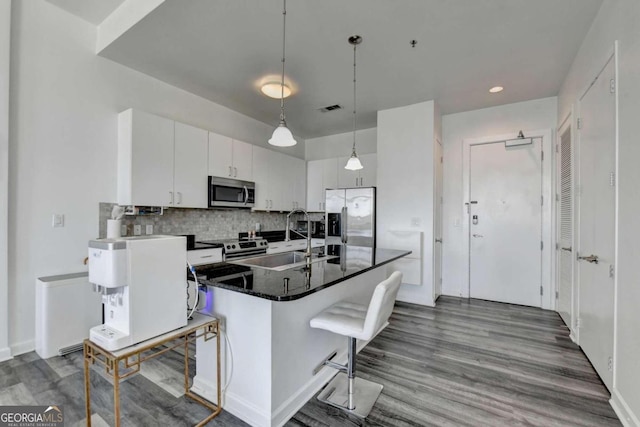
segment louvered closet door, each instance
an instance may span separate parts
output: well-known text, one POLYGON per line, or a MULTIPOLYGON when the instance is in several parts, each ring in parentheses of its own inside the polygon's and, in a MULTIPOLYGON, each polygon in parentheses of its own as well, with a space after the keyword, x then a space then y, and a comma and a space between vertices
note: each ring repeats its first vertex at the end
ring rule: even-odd
POLYGON ((572 172, 572 157, 571 128, 569 125, 566 130, 561 134, 560 147, 560 186, 559 221, 560 225, 559 234, 559 253, 558 257, 559 271, 559 278, 557 310, 568 327, 572 330, 572 300, 573 278, 573 250, 572 246, 573 238, 573 196, 572 189, 573 185, 572 172))

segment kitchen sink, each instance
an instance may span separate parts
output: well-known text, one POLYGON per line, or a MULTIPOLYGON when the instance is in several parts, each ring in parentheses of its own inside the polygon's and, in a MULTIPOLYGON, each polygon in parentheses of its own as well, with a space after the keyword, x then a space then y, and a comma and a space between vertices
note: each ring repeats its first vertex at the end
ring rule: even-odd
POLYGON ((338 256, 328 255, 321 255, 314 252, 309 260, 305 257, 305 252, 294 251, 282 253, 248 258, 235 260, 230 260, 225 262, 233 264, 266 269, 270 270, 279 271, 305 266, 307 262, 314 263, 320 262, 335 258, 338 256))

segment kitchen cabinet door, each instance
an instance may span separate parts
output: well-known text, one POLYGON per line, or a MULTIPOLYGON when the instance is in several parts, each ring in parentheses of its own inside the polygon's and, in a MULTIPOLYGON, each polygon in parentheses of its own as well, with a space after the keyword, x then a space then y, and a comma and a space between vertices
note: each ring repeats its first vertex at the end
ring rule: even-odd
POLYGON ((233 140, 232 149, 232 159, 233 177, 240 180, 253 181, 253 145, 237 140, 233 140))
POLYGON ((324 189, 329 188, 338 188, 338 158, 330 158, 322 160, 323 164, 323 181, 322 198, 324 203, 324 189))
POLYGON ((306 181, 307 177, 306 172, 306 164, 304 160, 295 158, 290 158, 291 166, 291 172, 290 177, 292 184, 292 199, 294 208, 306 208, 306 187, 307 189, 306 181))
POLYGON ((174 200, 173 185, 174 141, 174 121, 141 111, 130 109, 120 113, 118 120, 118 169, 117 202, 121 205, 160 206, 171 206, 174 200))
POLYGON ((323 211, 324 195, 323 184, 324 164, 324 160, 313 160, 307 162, 307 210, 315 212, 319 211, 323 211))
POLYGON ((232 139, 209 131, 208 136, 208 143, 209 147, 208 154, 208 175, 220 177, 233 178, 233 143, 232 139))
POLYGON ((268 210, 272 202, 270 198, 269 185, 269 175, 270 167, 269 163, 270 157, 269 155, 270 151, 266 149, 255 146, 252 151, 253 175, 253 179, 255 183, 255 203, 254 210, 268 210))
POLYGON ((270 200, 272 201, 270 210, 275 211, 283 211, 290 212, 292 204, 292 193, 290 189, 292 184, 289 178, 290 165, 288 163, 289 156, 288 156, 269 150, 269 188, 268 192, 270 200))
POLYGON ((207 208, 207 177, 208 163, 207 159, 208 147, 208 131, 177 122, 175 122, 174 154, 174 207, 207 208))
POLYGON ((364 169, 359 170, 359 183, 358 187, 371 187, 376 185, 377 169, 377 154, 373 153, 374 154, 364 154, 359 156, 364 169))

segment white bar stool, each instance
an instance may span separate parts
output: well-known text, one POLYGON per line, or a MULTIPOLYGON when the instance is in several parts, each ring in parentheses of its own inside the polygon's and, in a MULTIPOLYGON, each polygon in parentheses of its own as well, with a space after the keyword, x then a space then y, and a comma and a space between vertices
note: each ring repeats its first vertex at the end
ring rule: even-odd
POLYGON ((311 327, 325 330, 348 337, 348 362, 346 366, 327 360, 324 364, 340 371, 327 385, 318 396, 319 400, 347 411, 361 418, 365 418, 370 412, 382 390, 382 385, 360 378, 356 378, 356 339, 367 341, 371 339, 389 324, 388 320, 392 312, 397 294, 402 278, 402 273, 394 271, 389 278, 379 283, 376 287, 368 307, 362 305, 346 302, 337 303, 320 313, 309 322, 311 327))

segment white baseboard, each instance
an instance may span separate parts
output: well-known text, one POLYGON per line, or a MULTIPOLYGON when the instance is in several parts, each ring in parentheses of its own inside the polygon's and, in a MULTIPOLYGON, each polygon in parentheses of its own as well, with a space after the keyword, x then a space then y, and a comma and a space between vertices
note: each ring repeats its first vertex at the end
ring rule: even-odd
MULTIPOLYGON (((263 412, 258 407, 227 391, 221 395, 222 409, 239 418, 253 427, 271 427, 269 415, 263 412)), ((206 380, 196 375, 193 380, 193 384, 190 390, 211 402, 216 402, 216 384, 206 380)))
POLYGON ((14 344, 10 346, 12 355, 15 356, 30 352, 35 350, 35 340, 31 339, 33 340, 28 340, 17 343, 14 343, 14 344))
POLYGON ((12 359, 12 353, 10 348, 8 347, 4 347, 6 348, 0 348, 0 362, 1 362, 12 359))
POLYGON ((609 402, 622 424, 626 427, 640 427, 640 419, 633 412, 624 399, 620 394, 617 389, 614 388, 611 398, 609 402))
POLYGON ((569 336, 573 343, 578 344, 578 342, 574 333, 574 331, 570 331, 570 332, 569 336))

